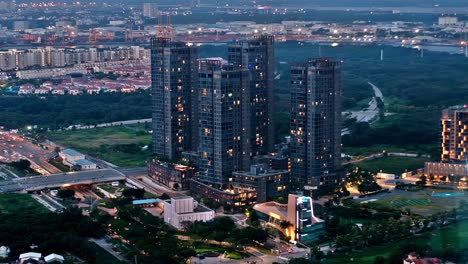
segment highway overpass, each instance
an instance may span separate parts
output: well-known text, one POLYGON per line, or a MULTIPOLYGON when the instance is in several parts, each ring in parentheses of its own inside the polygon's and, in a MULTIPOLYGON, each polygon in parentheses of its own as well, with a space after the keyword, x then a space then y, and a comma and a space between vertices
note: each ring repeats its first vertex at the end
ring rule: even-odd
POLYGON ((0 181, 0 193, 13 192, 24 192, 63 187, 74 185, 87 184, 93 184, 107 182, 126 180, 127 176, 125 174, 114 169, 97 169, 99 170, 81 171, 55 174, 44 176, 40 176, 17 178, 5 181, 0 181))

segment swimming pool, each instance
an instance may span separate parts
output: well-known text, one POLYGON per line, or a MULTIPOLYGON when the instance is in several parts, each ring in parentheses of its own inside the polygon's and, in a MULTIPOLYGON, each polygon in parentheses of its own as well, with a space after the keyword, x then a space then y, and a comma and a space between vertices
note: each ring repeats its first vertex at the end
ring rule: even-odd
POLYGON ((441 192, 437 193, 432 193, 431 196, 434 197, 456 197, 465 196, 465 193, 463 192, 441 192))

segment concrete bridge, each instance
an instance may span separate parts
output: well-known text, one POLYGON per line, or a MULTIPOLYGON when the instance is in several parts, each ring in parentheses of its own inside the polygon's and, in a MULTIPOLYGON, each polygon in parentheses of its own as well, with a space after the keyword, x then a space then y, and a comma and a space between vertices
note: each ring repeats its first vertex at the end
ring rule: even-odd
POLYGON ((126 180, 127 176, 123 173, 114 169, 100 169, 96 170, 82 171, 55 174, 44 176, 40 176, 17 178, 5 181, 0 181, 0 193, 15 192, 21 192, 36 191, 46 189, 64 187, 73 185, 88 184, 93 184, 107 182, 126 180))

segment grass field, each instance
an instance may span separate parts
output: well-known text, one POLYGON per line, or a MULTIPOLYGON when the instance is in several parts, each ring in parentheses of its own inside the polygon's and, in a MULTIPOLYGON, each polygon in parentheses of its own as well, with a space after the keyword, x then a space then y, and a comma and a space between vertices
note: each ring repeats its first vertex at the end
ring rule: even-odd
POLYGON ((414 158, 408 157, 404 157, 388 156, 379 159, 371 160, 352 164, 351 166, 361 168, 368 171, 376 173, 382 171, 386 173, 400 174, 406 171, 409 171, 424 167, 424 163, 430 159, 420 157, 414 158))
POLYGON ((16 211, 20 211, 27 212, 28 215, 32 215, 49 212, 47 209, 29 195, 27 194, 0 194, 0 212, 3 213, 8 214, 12 213, 16 211))
POLYGON ((63 172, 69 172, 70 170, 70 168, 57 161, 53 159, 48 162, 63 172))
POLYGON ((380 145, 376 144, 378 145, 374 145, 362 147, 343 147, 342 152, 348 155, 355 156, 367 156, 372 154, 381 153, 385 151, 388 153, 393 152, 419 154, 417 153, 425 154, 429 154, 433 152, 434 145, 409 145, 405 146, 385 145, 380 145))
POLYGON ((347 255, 337 255, 331 257, 324 262, 328 264, 357 263, 362 264, 373 264, 376 257, 381 256, 387 258, 394 252, 400 251, 400 246, 410 243, 420 245, 429 245, 433 250, 440 251, 448 248, 452 248, 456 251, 462 253, 462 263, 468 263, 468 221, 465 221, 437 230, 418 235, 408 240, 406 239, 395 243, 372 247, 368 248, 362 252, 351 253, 347 255))
POLYGON ((371 203, 378 203, 383 204, 387 206, 395 207, 401 209, 410 209, 412 213, 423 215, 425 216, 437 213, 438 212, 447 211, 452 209, 458 207, 462 200, 468 201, 468 196, 452 197, 431 197, 431 193, 434 191, 441 191, 434 189, 428 188, 420 191, 414 192, 396 190, 387 196, 378 200, 378 201, 371 203))
POLYGON ((45 135, 51 140, 56 142, 61 145, 72 148, 82 152, 105 160, 120 166, 125 167, 144 166, 146 161, 151 155, 151 134, 147 132, 144 125, 133 125, 131 126, 122 126, 99 128, 83 130, 65 131, 53 132, 45 135), (136 144, 139 148, 129 150, 129 145, 136 144), (145 146, 149 147, 146 149, 140 149, 145 146))

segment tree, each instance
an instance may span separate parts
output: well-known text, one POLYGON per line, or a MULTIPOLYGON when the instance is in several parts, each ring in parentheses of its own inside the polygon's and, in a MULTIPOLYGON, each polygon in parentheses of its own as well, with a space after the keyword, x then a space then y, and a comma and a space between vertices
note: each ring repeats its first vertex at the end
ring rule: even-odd
POLYGON ((247 210, 246 208, 246 213, 248 216, 248 221, 250 225, 254 226, 258 226, 260 224, 259 217, 255 210, 252 208, 248 208, 247 210))
POLYGON ((280 226, 282 229, 286 229, 290 227, 290 226, 294 226, 289 222, 290 221, 284 220, 280 222, 280 226))
POLYGON ((427 177, 423 175, 419 177, 422 185, 423 185, 423 186, 427 184, 427 177))
POLYGON ((345 197, 350 195, 350 193, 347 189, 345 184, 343 183, 344 184, 340 184, 340 186, 335 190, 334 194, 339 198, 345 197))
POLYGON ((377 256, 374 260, 374 264, 385 264, 385 258, 381 256, 377 256))
POLYGON ((321 263, 319 262, 315 262, 311 260, 309 260, 305 258, 295 258, 291 259, 288 263, 289 264, 310 264, 321 263))
POLYGON ((22 159, 18 161, 11 162, 10 165, 15 168, 22 171, 31 169, 30 168, 31 164, 29 160, 22 159))
POLYGON ((381 188, 377 183, 375 179, 372 174, 366 171, 361 170, 360 168, 357 168, 347 175, 346 179, 348 183, 357 188, 360 193, 366 193, 381 190, 381 188))
POLYGON ((252 245, 256 242, 262 243, 266 242, 267 238, 268 238, 268 234, 264 229, 256 227, 247 227, 235 231, 233 234, 232 238, 233 242, 234 242, 239 245, 252 245))
POLYGON ((59 191, 58 189, 57 195, 59 198, 66 199, 70 199, 74 197, 75 193, 75 191, 71 189, 60 189, 59 191))
POLYGON ((430 176, 428 177, 429 181, 433 182, 435 178, 435 177, 432 173, 428 175, 430 176))
POLYGON ((127 188, 129 189, 125 189, 122 193, 123 196, 129 198, 133 198, 140 199, 144 198, 145 190, 143 189, 139 189, 127 188))

